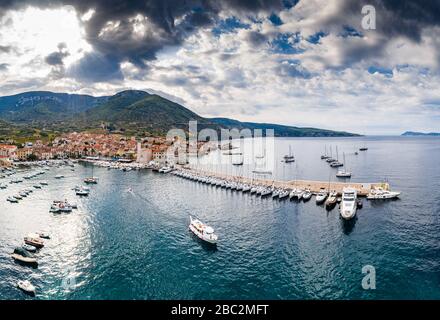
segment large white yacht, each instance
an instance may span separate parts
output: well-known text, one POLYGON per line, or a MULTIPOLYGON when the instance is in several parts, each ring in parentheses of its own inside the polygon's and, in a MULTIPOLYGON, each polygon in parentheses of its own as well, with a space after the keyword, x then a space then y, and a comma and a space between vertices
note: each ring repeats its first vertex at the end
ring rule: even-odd
POLYGON ((189 228, 196 236, 202 240, 212 244, 216 244, 218 239, 218 236, 214 233, 214 229, 211 227, 203 223, 199 220, 197 219, 193 219, 190 215, 190 223, 189 228))
POLYGON ((340 213, 342 217, 343 218, 347 220, 353 219, 356 214, 357 206, 357 191, 353 188, 344 188, 343 191, 342 196, 342 200, 340 208, 340 213))

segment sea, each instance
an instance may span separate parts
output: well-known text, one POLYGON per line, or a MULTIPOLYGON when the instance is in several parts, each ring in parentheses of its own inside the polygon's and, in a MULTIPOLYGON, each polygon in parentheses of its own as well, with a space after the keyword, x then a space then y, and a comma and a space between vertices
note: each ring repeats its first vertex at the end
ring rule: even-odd
MULTIPOLYGON (((402 192, 399 199, 390 201, 363 201, 363 206, 351 222, 342 220, 337 207, 330 211, 315 204, 314 198, 308 202, 281 201, 214 187, 166 174, 145 170, 124 172, 94 166, 93 175, 99 178, 99 184, 92 185, 89 197, 77 197, 72 189, 93 173, 91 164, 76 164, 73 172, 69 166, 53 167, 45 174, 19 184, 9 184, 10 180, 41 170, 41 168, 20 168, 15 176, 0 179, 8 188, 0 191, 0 299, 76 299, 350 299, 440 299, 440 139, 433 137, 365 137, 344 138, 276 138, 272 179, 280 180, 307 179, 334 182, 336 170, 319 158, 327 149, 335 158, 337 146, 339 159, 353 172, 352 182, 388 182, 393 190, 402 192), (22 245, 24 236, 35 231, 45 231, 52 237, 36 255, 40 261, 37 269, 15 263, 10 256, 15 247, 22 245), (214 228, 219 240, 217 247, 203 243, 188 230, 190 216, 196 217, 214 228), (37 190, 16 204, 7 202, 6 198, 41 181, 47 180, 49 185, 37 190), (69 214, 49 213, 52 200, 67 199, 79 206, 69 214), (29 297, 15 287, 18 280, 29 280, 37 287, 36 297, 29 297), (281 158, 290 152, 295 156, 295 162, 287 164, 281 158), (54 179, 59 174, 65 175, 64 179, 54 179), (367 151, 357 151, 361 147, 368 147, 367 151)), ((213 167, 207 161, 202 168, 251 177, 252 165, 213 167)))

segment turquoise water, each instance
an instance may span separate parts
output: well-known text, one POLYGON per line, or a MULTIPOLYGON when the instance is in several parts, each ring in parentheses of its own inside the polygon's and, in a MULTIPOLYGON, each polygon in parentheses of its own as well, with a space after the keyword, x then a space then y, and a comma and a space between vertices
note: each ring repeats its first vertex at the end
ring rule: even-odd
POLYGON ((366 138, 334 139, 277 139, 276 152, 281 158, 291 145, 297 160, 292 166, 277 165, 276 178, 299 178, 327 180, 331 172, 327 164, 319 159, 325 145, 338 145, 340 153, 345 152, 347 160, 354 173, 353 181, 374 182, 387 178, 394 189, 404 192, 400 200, 376 203, 365 201, 355 220, 347 223, 340 219, 337 208, 329 212, 312 201, 304 203, 266 199, 200 184, 170 175, 164 175, 148 171, 124 172, 95 168, 94 174, 100 179, 88 198, 76 198, 71 188, 92 172, 89 166, 77 165, 74 173, 69 167, 55 168, 45 175, 0 191, 0 299, 28 299, 13 286, 18 279, 30 279, 38 288, 36 299, 407 299, 440 299, 440 166, 440 138, 366 138), (46 230, 52 237, 38 254, 40 267, 34 269, 14 263, 9 255, 27 233, 46 230), (220 240, 216 250, 203 244, 188 231, 190 213, 215 227, 220 240), (17 204, 6 203, 6 197, 40 180, 46 180, 51 184, 17 204), (51 200, 65 198, 72 199, 80 206, 70 214, 55 215, 48 212, 51 200), (376 290, 362 290, 362 268, 367 264, 376 268, 376 290), (368 152, 353 155, 354 146, 369 146, 368 152), (59 173, 67 177, 62 180, 53 179, 59 173))

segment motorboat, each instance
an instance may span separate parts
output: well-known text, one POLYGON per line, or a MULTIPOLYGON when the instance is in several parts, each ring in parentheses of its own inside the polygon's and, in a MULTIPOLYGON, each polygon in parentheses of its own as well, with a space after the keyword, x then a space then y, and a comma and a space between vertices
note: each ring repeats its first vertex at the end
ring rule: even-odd
POLYGON ((60 179, 64 178, 64 175, 63 175, 59 174, 61 175, 57 175, 56 174, 55 179, 60 179))
POLYGON ((31 284, 31 282, 27 280, 21 280, 17 282, 17 287, 21 290, 27 294, 32 295, 30 296, 35 296, 36 290, 35 286, 31 284))
POLYGON ((89 177, 84 179, 84 183, 89 184, 97 184, 98 182, 97 178, 93 177, 89 177))
POLYGON ((39 184, 37 184, 33 186, 35 189, 40 189, 43 187, 39 184))
POLYGON ((49 185, 48 184, 48 182, 46 181, 42 181, 41 180, 40 185, 45 186, 49 185))
POLYGON ((328 195, 327 191, 323 188, 321 188, 319 192, 316 196, 316 204, 319 204, 317 205, 324 203, 324 202, 326 199, 328 195))
POLYGON ((366 151, 369 149, 366 147, 363 147, 359 148, 359 151, 366 151))
POLYGON ((336 205, 337 201, 337 193, 335 192, 331 192, 325 202, 326 209, 331 209, 336 205))
POLYGON ((38 250, 37 249, 36 247, 32 245, 25 244, 21 247, 24 249, 32 253, 34 253, 38 250))
POLYGON ((78 187, 80 188, 76 188, 75 191, 76 195, 81 196, 88 196, 89 194, 89 190, 82 187, 78 187))
POLYGON ((13 197, 18 200, 21 200, 23 197, 21 195, 17 194, 18 195, 14 195, 13 197))
POLYGON ((311 193, 310 189, 306 189, 304 192, 303 197, 302 197, 305 202, 309 201, 310 200, 312 196, 312 191, 311 193))
POLYGON ((36 233, 38 234, 40 238, 45 239, 50 239, 50 235, 48 233, 44 232, 40 232, 36 233))
POLYGON ((54 212, 67 213, 71 212, 73 208, 72 207, 68 202, 64 201, 54 201, 54 202, 51 207, 51 212, 54 212))
POLYGON ((357 207, 357 193, 356 189, 352 188, 344 188, 343 191, 342 196, 342 200, 340 208, 340 213, 342 217, 346 220, 350 220, 351 219, 356 215, 357 207))
POLYGON ((39 249, 44 247, 44 243, 42 239, 40 238, 38 234, 29 234, 28 236, 24 238, 24 243, 35 247, 39 249))
POLYGON ((386 190, 382 188, 378 188, 374 189, 371 189, 367 197, 368 200, 379 200, 394 199, 399 197, 401 193, 402 192, 398 192, 386 190))
POLYGON ((21 247, 17 247, 11 255, 12 258, 16 261, 27 264, 33 265, 37 265, 38 263, 38 261, 33 254, 21 247))
POLYGON ((197 219, 193 219, 190 215, 190 222, 189 229, 200 239, 214 245, 217 243, 218 237, 214 232, 213 228, 203 223, 199 220, 197 219))

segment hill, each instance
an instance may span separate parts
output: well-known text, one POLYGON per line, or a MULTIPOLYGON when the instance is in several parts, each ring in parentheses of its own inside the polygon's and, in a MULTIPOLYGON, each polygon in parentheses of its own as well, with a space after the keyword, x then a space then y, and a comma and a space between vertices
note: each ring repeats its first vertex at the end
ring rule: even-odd
POLYGON ((407 131, 402 134, 402 136, 440 136, 440 133, 434 132, 427 133, 419 132, 407 131))
POLYGON ((199 129, 210 128, 217 130, 222 128, 229 129, 233 128, 244 129, 275 129, 275 136, 290 137, 318 137, 341 136, 353 136, 357 134, 313 128, 304 128, 266 123, 242 122, 226 118, 204 118, 181 105, 164 98, 158 95, 136 90, 126 90, 111 96, 95 97, 87 95, 81 95, 41 91, 37 92, 28 92, 12 96, 0 97, 0 119, 4 119, 13 124, 24 124, 50 131, 75 131, 105 129, 111 132, 124 132, 128 134, 157 134, 162 135, 172 128, 181 128, 188 131, 188 121, 197 120, 199 129))

